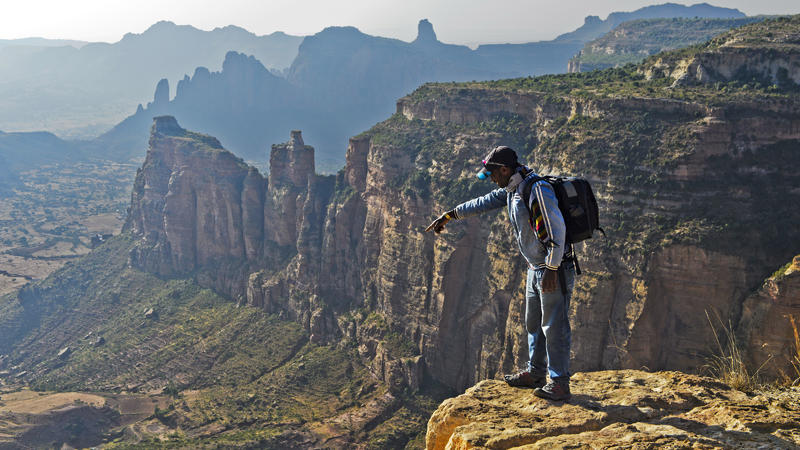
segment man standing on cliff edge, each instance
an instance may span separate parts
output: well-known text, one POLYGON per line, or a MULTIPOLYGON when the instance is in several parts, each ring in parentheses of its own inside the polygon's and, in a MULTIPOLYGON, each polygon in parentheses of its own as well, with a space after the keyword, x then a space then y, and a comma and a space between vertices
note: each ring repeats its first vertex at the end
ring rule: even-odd
POLYGON ((487 212, 506 206, 519 249, 528 264, 525 321, 528 336, 529 354, 528 369, 518 373, 504 376, 506 382, 512 386, 535 388, 534 394, 539 397, 559 401, 571 398, 569 383, 570 375, 569 368, 571 332, 568 316, 568 307, 574 284, 575 270, 571 255, 564 256, 566 229, 554 191, 548 182, 538 179, 534 172, 518 162, 516 152, 509 147, 499 146, 492 150, 482 162, 483 166, 477 176, 482 179, 489 178, 500 187, 485 195, 460 204, 431 223, 425 231, 440 233, 448 222, 487 212), (533 183, 528 206, 523 202, 523 195, 529 183, 533 183), (546 383, 548 371, 551 381, 546 383))

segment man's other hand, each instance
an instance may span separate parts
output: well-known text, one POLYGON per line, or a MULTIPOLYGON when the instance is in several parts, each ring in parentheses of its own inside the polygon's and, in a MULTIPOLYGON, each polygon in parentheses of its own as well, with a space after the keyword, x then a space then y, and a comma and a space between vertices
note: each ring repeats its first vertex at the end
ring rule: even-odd
POLYGON ((542 291, 546 293, 554 292, 557 288, 558 280, 558 270, 546 269, 542 281, 542 291))

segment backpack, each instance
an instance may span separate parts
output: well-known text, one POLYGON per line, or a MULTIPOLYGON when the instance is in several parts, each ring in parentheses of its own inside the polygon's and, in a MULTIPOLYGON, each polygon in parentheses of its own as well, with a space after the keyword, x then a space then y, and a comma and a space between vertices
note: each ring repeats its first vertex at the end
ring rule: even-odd
POLYGON ((531 227, 535 230, 534 218, 530 208, 530 197, 533 185, 542 180, 548 182, 552 187, 558 201, 558 205, 566 226, 566 234, 565 245, 568 251, 565 252, 565 259, 572 259, 575 263, 577 275, 581 273, 574 251, 573 244, 593 237, 594 230, 598 230, 605 236, 604 230, 599 225, 599 212, 597 203, 590 184, 585 179, 576 177, 539 176, 532 179, 524 188, 522 198, 529 213, 529 220, 531 227))

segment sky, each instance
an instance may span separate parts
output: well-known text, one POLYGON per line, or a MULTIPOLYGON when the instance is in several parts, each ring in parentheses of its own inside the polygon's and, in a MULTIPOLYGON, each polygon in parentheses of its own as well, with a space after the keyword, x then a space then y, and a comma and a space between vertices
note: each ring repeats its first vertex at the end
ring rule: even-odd
MULTIPOLYGON (((141 33, 157 21, 165 20, 206 30, 229 25, 237 25, 259 35, 280 31, 295 35, 308 35, 316 33, 328 26, 354 26, 368 34, 410 41, 416 37, 418 20, 425 18, 431 20, 440 42, 473 45, 480 43, 527 42, 550 39, 581 26, 586 15, 595 15, 605 19, 610 12, 629 11, 667 1, 622 0, 382 0, 4 0, 0 3, 0 39, 36 37, 90 41, 117 42, 128 32, 141 33)), ((767 14, 800 14, 800 0, 720 0, 707 2, 716 6, 736 8, 748 15, 767 14)), ((689 5, 700 2, 675 2, 689 5)))

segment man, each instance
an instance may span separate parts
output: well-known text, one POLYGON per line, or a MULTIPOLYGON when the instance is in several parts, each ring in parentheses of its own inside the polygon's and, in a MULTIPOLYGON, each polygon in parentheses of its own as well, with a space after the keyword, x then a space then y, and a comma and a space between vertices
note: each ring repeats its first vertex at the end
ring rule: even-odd
POLYGON ((539 180, 533 171, 518 163, 516 152, 508 147, 500 146, 493 149, 483 161, 483 167, 477 175, 482 179, 489 178, 500 187, 485 195, 468 201, 445 213, 428 226, 427 231, 441 232, 450 220, 457 220, 506 206, 519 249, 528 264, 525 319, 529 348, 528 369, 512 375, 505 375, 505 381, 512 386, 535 388, 534 394, 539 397, 559 401, 571 398, 569 386, 570 373, 569 368, 571 333, 568 317, 568 306, 574 284, 575 270, 571 255, 565 258, 565 241, 566 229, 554 191, 547 181, 539 180), (525 205, 523 198, 527 186, 531 183, 529 205, 525 205), (548 371, 551 381, 545 384, 548 371))

